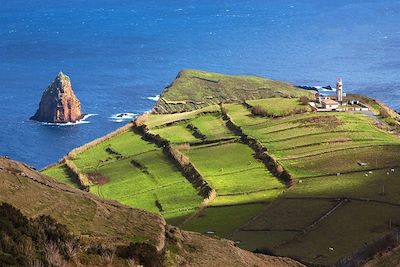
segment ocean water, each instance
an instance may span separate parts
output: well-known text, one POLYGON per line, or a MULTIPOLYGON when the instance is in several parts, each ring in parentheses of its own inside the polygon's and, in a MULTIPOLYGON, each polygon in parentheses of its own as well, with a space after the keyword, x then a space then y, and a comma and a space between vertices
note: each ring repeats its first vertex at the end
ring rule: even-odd
POLYGON ((234 74, 253 74, 287 81, 300 85, 334 85, 337 76, 343 77, 345 91, 364 93, 384 101, 396 109, 400 109, 400 0, 360 1, 341 0, 337 1, 300 0, 176 1, 107 1, 103 0, 89 1, 68 0, 60 1, 38 1, 0 0, 0 154, 22 161, 39 168, 56 161, 73 148, 105 134, 121 126, 127 121, 114 116, 118 113, 128 113, 137 114, 151 109, 155 98, 175 77, 180 69, 191 68, 234 74), (74 90, 87 114, 95 114, 81 124, 70 126, 45 125, 29 121, 29 117, 34 114, 43 91, 61 70, 70 76, 74 90))

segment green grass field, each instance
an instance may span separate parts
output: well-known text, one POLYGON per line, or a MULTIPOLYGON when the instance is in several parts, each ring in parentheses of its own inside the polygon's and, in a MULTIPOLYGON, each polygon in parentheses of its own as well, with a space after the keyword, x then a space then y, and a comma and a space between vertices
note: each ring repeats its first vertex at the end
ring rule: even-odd
POLYGON ((198 141, 200 141, 200 139, 196 138, 193 134, 191 130, 187 128, 187 124, 185 123, 178 123, 170 126, 163 127, 154 129, 151 130, 152 133, 160 135, 163 138, 168 140, 172 143, 190 143, 198 141))
POLYGON ((277 180, 273 175, 268 172, 262 163, 254 159, 252 150, 247 145, 239 143, 227 143, 222 145, 214 146, 207 145, 193 148, 185 152, 189 157, 192 163, 197 167, 200 172, 216 191, 218 195, 222 196, 232 194, 241 194, 261 190, 268 190, 284 188, 284 185, 277 180))
MULTIPOLYGON (((154 126, 149 130, 155 134, 159 134, 162 138, 166 139, 172 143, 176 144, 185 143, 194 143, 202 141, 202 140, 199 136, 195 137, 194 130, 189 128, 196 128, 199 132, 199 134, 203 135, 205 140, 217 140, 235 137, 235 135, 226 127, 225 123, 222 119, 221 114, 217 112, 213 113, 198 114, 187 116, 185 120, 179 120, 169 125, 162 125, 154 126)), ((155 122, 149 122, 151 126, 155 122)), ((192 111, 187 113, 193 113, 192 111)))
MULTIPOLYGON (((161 149, 143 139, 137 134, 132 131, 128 131, 114 137, 78 155, 73 161, 80 170, 92 177, 97 177, 90 188, 91 192, 104 198, 116 200, 131 207, 141 208, 155 212, 161 212, 167 220, 186 216, 198 208, 202 201, 202 197, 198 195, 197 191, 175 166, 173 162, 162 153, 161 149), (112 148, 112 153, 106 150, 112 148)), ((54 168, 44 172, 67 184, 72 184, 70 177, 58 166, 54 168)))
POLYGON ((211 140, 216 140, 225 138, 234 137, 234 134, 226 127, 225 123, 222 119, 220 114, 216 115, 217 114, 204 114, 206 115, 196 117, 195 119, 191 120, 191 124, 199 129, 202 134, 206 136, 206 139, 211 140))
POLYGON ((64 164, 61 165, 59 164, 52 166, 42 172, 44 174, 57 179, 58 181, 73 187, 78 188, 79 188, 77 183, 73 181, 73 178, 71 178, 71 174, 68 171, 68 170, 64 164))
POLYGON ((82 171, 86 172, 90 171, 94 171, 98 168, 107 163, 116 160, 116 156, 107 152, 105 149, 109 147, 113 150, 119 153, 124 157, 128 157, 133 155, 137 155, 148 151, 157 149, 156 145, 143 140, 141 136, 131 131, 127 131, 104 142, 78 155, 73 161, 82 171))
POLYGON ((220 110, 219 106, 217 105, 211 105, 201 109, 193 110, 193 111, 177 113, 169 114, 150 114, 148 115, 148 119, 146 121, 146 125, 151 129, 155 127, 164 125, 166 124, 184 120, 192 119, 202 113, 207 112, 216 112, 220 110))
POLYGON ((306 112, 311 110, 310 105, 303 105, 300 103, 299 98, 269 98, 267 99, 262 99, 250 100, 246 101, 249 105, 253 106, 259 106, 266 110, 270 115, 278 117, 285 116, 293 114, 297 111, 306 112))

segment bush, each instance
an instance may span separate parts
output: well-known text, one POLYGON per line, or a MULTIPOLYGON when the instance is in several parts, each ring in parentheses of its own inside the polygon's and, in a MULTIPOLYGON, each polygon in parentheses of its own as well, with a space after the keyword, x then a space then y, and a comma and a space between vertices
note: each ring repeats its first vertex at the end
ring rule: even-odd
POLYGON ((43 216, 33 219, 28 219, 17 209, 7 203, 3 203, 0 207, 0 266, 8 266, 12 265, 17 266, 47 266, 51 264, 59 266, 67 260, 75 256, 79 249, 79 240, 69 233, 66 226, 59 224, 49 216, 43 216), (71 251, 70 246, 73 247, 71 251))
POLYGON ((252 107, 251 111, 253 115, 266 117, 267 115, 268 117, 268 112, 261 106, 257 105, 253 107, 252 107))
POLYGON ((383 118, 388 118, 390 117, 390 113, 389 112, 386 108, 382 107, 380 107, 379 110, 379 115, 383 118))
POLYGON ((299 100, 302 105, 308 105, 309 101, 309 98, 306 96, 301 96, 299 100))

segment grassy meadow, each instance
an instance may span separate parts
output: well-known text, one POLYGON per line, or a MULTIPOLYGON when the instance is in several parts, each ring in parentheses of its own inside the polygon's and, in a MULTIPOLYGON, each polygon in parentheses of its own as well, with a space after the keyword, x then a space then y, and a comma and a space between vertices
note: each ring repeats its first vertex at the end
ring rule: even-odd
MULTIPOLYGON (((332 264, 388 233, 387 222, 400 223, 400 138, 380 127, 381 119, 368 114, 353 112, 311 112, 308 108, 305 113, 293 114, 294 109, 304 108, 297 98, 288 98, 276 93, 275 98, 247 100, 247 105, 236 103, 224 104, 223 107, 234 124, 240 127, 243 133, 257 140, 264 148, 265 152, 281 165, 292 177, 294 185, 288 188, 270 172, 264 163, 256 158, 254 150, 228 128, 217 104, 193 111, 169 114, 149 114, 145 123, 151 133, 156 134, 167 140, 181 151, 216 193, 216 197, 204 206, 198 191, 158 146, 142 139, 140 135, 132 131, 122 133, 78 155, 72 160, 81 171, 93 178, 94 184, 89 191, 104 198, 116 200, 127 205, 161 213, 168 221, 185 229, 233 239, 239 246, 247 249, 271 252, 278 255, 289 256, 314 264, 332 264), (275 114, 276 118, 254 116, 248 107, 258 105, 275 114)), ((216 74, 185 72, 181 79, 186 79, 189 74, 198 77, 190 82, 194 89, 204 83, 230 85, 230 81, 216 74)), ((56 165, 43 172, 62 182, 74 186, 74 182, 64 165, 56 165)), ((205 91, 182 91, 180 96, 175 90, 167 90, 164 97, 178 101, 187 98, 198 99, 212 93, 205 91)), ((258 86, 266 82, 250 77, 247 81, 258 86)), ((178 79, 172 86, 181 88, 187 81, 178 79)))

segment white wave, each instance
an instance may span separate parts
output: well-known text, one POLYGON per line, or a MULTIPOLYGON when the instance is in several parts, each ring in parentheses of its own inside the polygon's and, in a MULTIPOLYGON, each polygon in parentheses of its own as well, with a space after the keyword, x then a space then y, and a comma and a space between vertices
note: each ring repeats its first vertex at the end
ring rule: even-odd
POLYGON ((334 92, 337 90, 334 88, 330 89, 322 88, 320 89, 318 89, 318 91, 325 92, 334 92))
POLYGON ((97 115, 99 114, 86 114, 81 120, 74 122, 61 123, 57 123, 39 122, 39 123, 43 125, 50 126, 72 126, 82 124, 88 124, 92 122, 86 120, 89 118, 97 115))
POLYGON ((113 114, 113 115, 109 117, 111 121, 119 123, 122 122, 129 120, 131 120, 136 116, 139 114, 133 113, 125 112, 127 113, 123 113, 113 114))
POLYGON ((329 89, 327 89, 322 86, 312 86, 315 88, 320 92, 333 92, 337 90, 335 88, 329 89))
POLYGON ((146 98, 153 101, 158 101, 160 97, 160 95, 155 95, 157 96, 152 96, 146 98))

